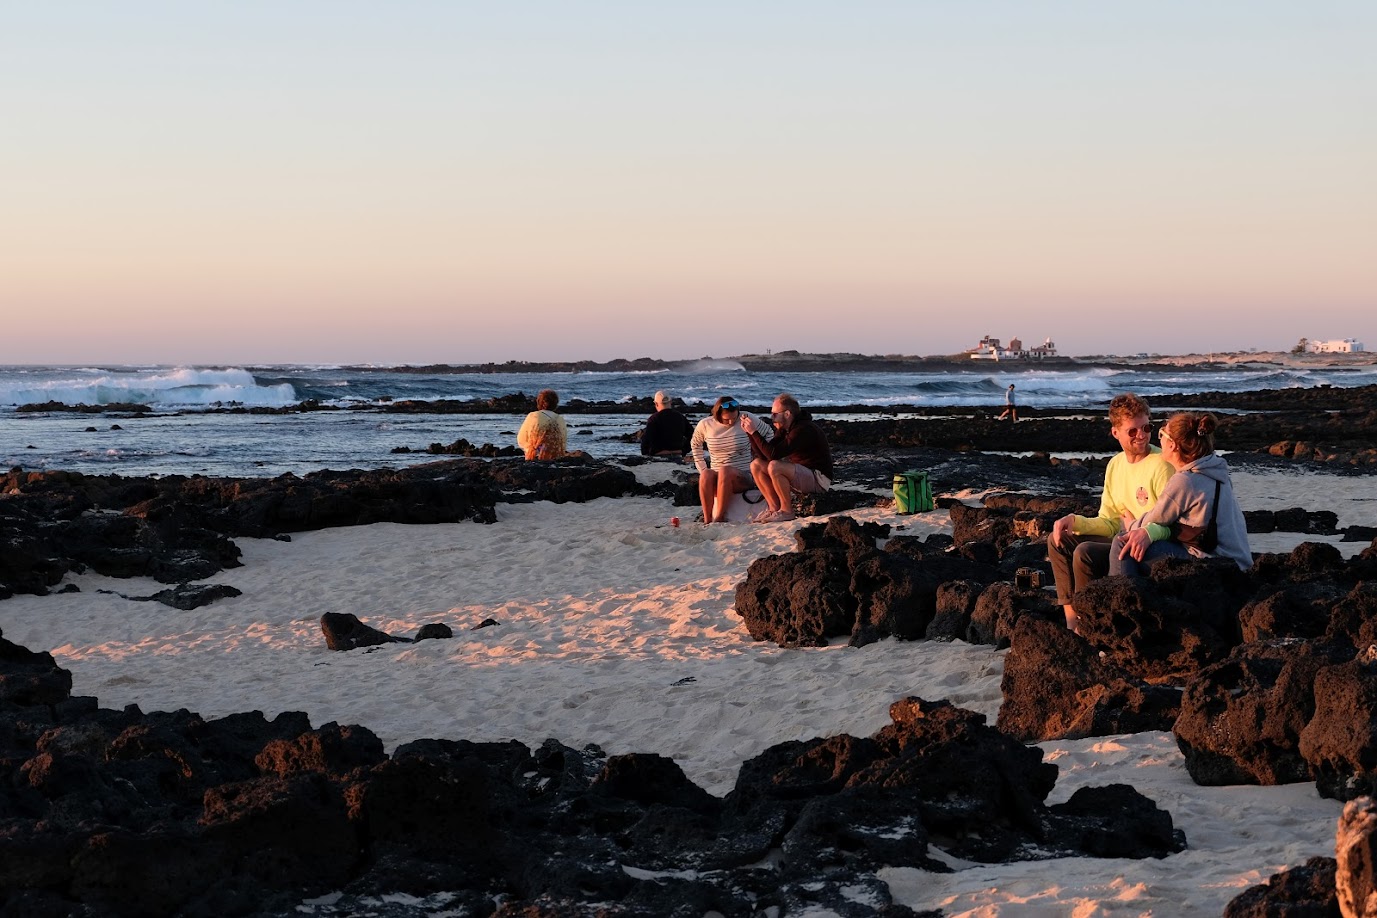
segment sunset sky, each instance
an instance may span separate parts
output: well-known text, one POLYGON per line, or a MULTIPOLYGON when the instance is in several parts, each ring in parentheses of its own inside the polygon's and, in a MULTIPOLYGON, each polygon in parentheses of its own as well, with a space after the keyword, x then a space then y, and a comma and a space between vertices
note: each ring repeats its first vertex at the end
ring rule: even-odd
POLYGON ((941 355, 972 346, 984 334, 1036 343, 1050 336, 1066 354, 1289 349, 1300 337, 1377 339, 1377 10, 1371 0, 1096 2, 603 2, 0 2, 0 363, 406 363, 721 356, 780 349, 941 355))

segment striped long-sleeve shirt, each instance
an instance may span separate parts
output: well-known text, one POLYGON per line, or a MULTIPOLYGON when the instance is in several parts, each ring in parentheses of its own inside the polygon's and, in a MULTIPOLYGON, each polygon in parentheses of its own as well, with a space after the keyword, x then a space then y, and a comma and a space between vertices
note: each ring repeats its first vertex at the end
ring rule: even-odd
MULTIPOLYGON (((741 412, 736 423, 727 426, 710 416, 698 422, 691 437, 691 447, 694 464, 700 472, 710 467, 714 469, 731 466, 749 474, 752 455, 750 438, 741 428, 741 418, 751 417, 747 412, 741 412)), ((772 426, 752 417, 753 427, 768 439, 774 434, 772 426)))

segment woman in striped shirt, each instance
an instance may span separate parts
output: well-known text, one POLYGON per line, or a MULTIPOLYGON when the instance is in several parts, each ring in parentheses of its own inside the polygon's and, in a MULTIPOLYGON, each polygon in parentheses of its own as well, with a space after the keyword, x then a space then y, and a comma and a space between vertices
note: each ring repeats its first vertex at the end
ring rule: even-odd
MULTIPOLYGON (((691 438, 692 457, 699 474, 699 492, 703 510, 703 518, 706 523, 727 522, 727 506, 733 495, 754 487, 751 471, 752 454, 750 437, 743 431, 740 423, 743 413, 735 398, 723 396, 716 401, 709 416, 698 423, 691 438)), ((764 435, 773 433, 771 425, 758 423, 753 420, 754 427, 764 435)))

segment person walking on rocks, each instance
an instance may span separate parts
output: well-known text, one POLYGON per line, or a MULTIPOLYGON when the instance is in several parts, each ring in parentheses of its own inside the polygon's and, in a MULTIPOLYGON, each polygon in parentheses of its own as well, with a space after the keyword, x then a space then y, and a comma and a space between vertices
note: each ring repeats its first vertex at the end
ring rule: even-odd
POLYGON ((1008 386, 1006 392, 1006 406, 1002 414, 998 416, 997 420, 1002 420, 1009 417, 1013 422, 1017 422, 1017 408, 1015 398, 1015 385, 1011 383, 1008 386))
POLYGON ((1070 514, 1056 520, 1048 539, 1048 558, 1053 570, 1058 602, 1062 607, 1068 629, 1077 630, 1077 618, 1072 603, 1073 595, 1094 579, 1109 573, 1111 541, 1124 528, 1124 521, 1139 519, 1155 506, 1174 470, 1160 449, 1151 445, 1151 426, 1149 405, 1136 394, 1125 393, 1114 397, 1109 406, 1110 432, 1122 449, 1107 465, 1099 512, 1094 518, 1070 514))

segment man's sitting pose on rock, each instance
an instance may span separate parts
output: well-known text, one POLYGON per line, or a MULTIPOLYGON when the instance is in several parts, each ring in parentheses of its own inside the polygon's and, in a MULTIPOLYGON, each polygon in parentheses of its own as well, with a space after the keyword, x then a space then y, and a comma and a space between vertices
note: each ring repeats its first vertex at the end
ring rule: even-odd
POLYGON ((1068 629, 1077 630, 1077 619, 1071 601, 1074 594, 1090 582, 1108 573, 1110 542, 1122 529, 1125 518, 1131 521, 1141 517, 1154 506, 1174 469, 1150 442, 1151 426, 1149 405, 1132 392, 1114 397, 1109 406, 1111 433, 1123 450, 1108 462, 1098 516, 1090 517, 1068 514, 1055 522, 1048 540, 1048 557, 1054 573, 1058 603, 1062 605, 1068 629))
POLYGON ((773 438, 767 441, 748 419, 743 419, 743 429, 750 435, 755 456, 751 463, 751 474, 768 507, 754 518, 753 522, 780 522, 794 519, 792 492, 804 494, 825 491, 830 485, 834 469, 829 447, 821 430, 791 394, 783 393, 775 398, 772 407, 773 438))
POLYGON ((688 452, 694 427, 684 415, 672 407, 672 398, 662 390, 655 393, 654 398, 656 413, 648 419, 641 440, 641 454, 649 456, 683 456, 688 452))

